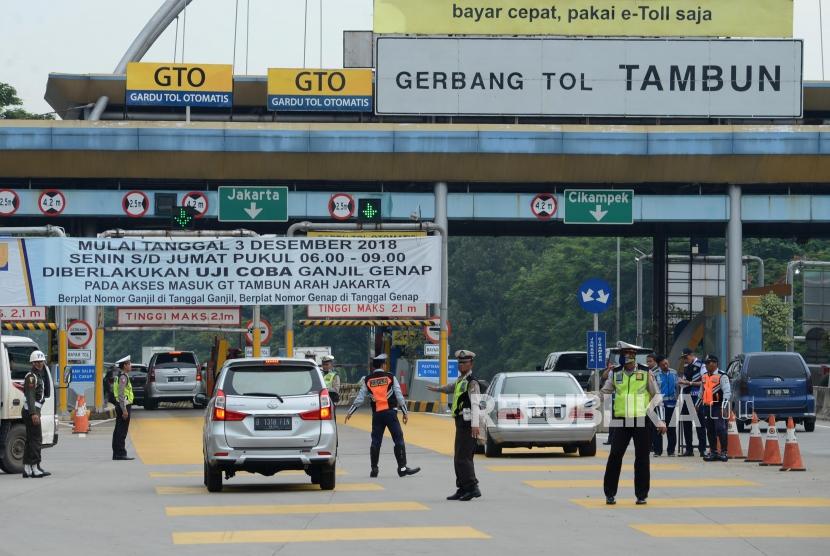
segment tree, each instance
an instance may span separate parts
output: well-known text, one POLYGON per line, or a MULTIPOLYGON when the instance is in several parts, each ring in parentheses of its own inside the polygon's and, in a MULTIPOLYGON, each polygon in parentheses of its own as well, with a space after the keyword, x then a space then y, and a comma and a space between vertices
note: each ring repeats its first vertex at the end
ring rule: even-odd
POLYGON ((754 312, 761 319, 763 338, 764 351, 778 351, 786 349, 789 338, 787 333, 789 318, 789 304, 772 292, 761 297, 760 301, 756 306, 754 312))
POLYGON ((20 120, 24 119, 31 120, 50 120, 54 119, 54 114, 43 114, 41 115, 28 112, 22 106, 22 101, 17 95, 16 89, 12 86, 6 83, 0 82, 0 119, 13 119, 20 120))

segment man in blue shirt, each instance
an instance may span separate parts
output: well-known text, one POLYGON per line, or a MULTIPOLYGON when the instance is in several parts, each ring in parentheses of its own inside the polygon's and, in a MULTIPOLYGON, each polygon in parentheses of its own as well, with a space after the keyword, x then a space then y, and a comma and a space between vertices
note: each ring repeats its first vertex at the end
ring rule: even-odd
MULTIPOLYGON (((675 455, 676 438, 676 429, 672 422, 673 416, 677 401, 678 379, 677 372, 669 367, 668 359, 662 355, 657 355, 655 359, 657 364, 657 369, 654 375, 655 381, 662 397, 665 414, 664 421, 667 425, 667 455, 671 457, 675 455)), ((655 429, 653 437, 653 451, 655 456, 661 456, 663 452, 663 447, 662 434, 659 434, 655 429)))

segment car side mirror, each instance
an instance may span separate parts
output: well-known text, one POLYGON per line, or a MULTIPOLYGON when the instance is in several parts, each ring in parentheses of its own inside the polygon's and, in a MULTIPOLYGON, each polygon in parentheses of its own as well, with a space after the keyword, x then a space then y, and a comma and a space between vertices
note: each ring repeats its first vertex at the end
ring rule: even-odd
POLYGON ((205 394, 199 393, 200 394, 196 394, 194 398, 194 402, 198 405, 202 405, 203 406, 207 404, 207 398, 205 394))

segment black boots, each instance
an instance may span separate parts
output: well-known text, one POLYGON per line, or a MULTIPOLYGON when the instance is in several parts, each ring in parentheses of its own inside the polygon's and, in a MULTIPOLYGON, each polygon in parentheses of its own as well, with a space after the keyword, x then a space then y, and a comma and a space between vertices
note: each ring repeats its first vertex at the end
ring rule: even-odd
POLYGON ((379 472, 378 465, 379 458, 380 452, 380 447, 370 447, 370 463, 371 467, 370 476, 372 478, 376 478, 379 472))
POLYGON ((403 446, 394 446, 394 452, 398 466, 398 474, 400 478, 409 475, 413 475, 419 472, 421 468, 417 467, 411 468, 407 467, 407 461, 405 447, 403 446))

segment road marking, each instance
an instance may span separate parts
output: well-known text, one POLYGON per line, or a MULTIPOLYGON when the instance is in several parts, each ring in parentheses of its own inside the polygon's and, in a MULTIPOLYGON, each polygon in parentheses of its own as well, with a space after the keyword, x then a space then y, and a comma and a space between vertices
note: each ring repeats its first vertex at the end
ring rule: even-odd
MULTIPOLYGON (((407 444, 416 446, 450 456, 454 455, 454 424, 452 420, 435 416, 410 412, 405 432, 407 444)), ((372 431, 372 416, 367 412, 354 413, 347 426, 368 432, 372 431)), ((341 412, 337 418, 339 424, 343 424, 345 412, 341 412)), ((389 436, 388 430, 384 435, 389 436)))
MULTIPOLYGON (((562 465, 491 465, 486 467, 488 471, 499 472, 549 472, 572 471, 603 471, 607 468, 605 464, 591 465, 570 465, 564 464, 562 465)), ((649 468, 653 471, 679 471, 686 470, 686 467, 678 464, 652 464, 649 468)), ((628 464, 623 464, 622 469, 626 471, 633 471, 633 465, 628 464)))
POLYGON ((163 465, 180 464, 203 465, 202 440, 202 429, 204 421, 202 417, 172 417, 170 418, 137 418, 132 420, 130 427, 130 437, 138 455, 143 463, 147 465, 163 465))
MULTIPOLYGON (((191 470, 193 471, 177 472, 150 472, 149 476, 156 479, 163 478, 180 478, 201 477, 203 474, 203 470, 191 470)), ((296 470, 279 471, 279 475, 284 476, 304 476, 308 475, 304 471, 296 470)), ((336 476, 342 476, 348 474, 346 470, 336 469, 336 476)), ((253 476, 257 474, 242 472, 237 472, 238 476, 246 475, 253 476)))
POLYGON ((710 539, 715 538, 830 538, 830 524, 761 523, 747 523, 721 524, 708 522, 704 525, 698 523, 674 524, 634 524, 629 526, 652 537, 673 538, 701 538, 701 531, 705 529, 705 536, 710 539))
POLYGON ((407 527, 385 528, 352 528, 330 529, 214 531, 173 532, 173 544, 231 544, 254 543, 283 543, 390 540, 434 540, 457 539, 489 539, 490 536, 471 527, 463 526, 447 527, 407 527))
POLYGON ((185 506, 169 507, 165 509, 167 516, 230 516, 253 515, 277 515, 333 513, 376 512, 399 511, 424 511, 430 508, 418 502, 382 502, 380 503, 346 503, 312 504, 271 505, 204 506, 185 506))
MULTIPOLYGON (((285 492, 308 491, 320 491, 320 486, 311 484, 248 484, 244 485, 224 485, 224 492, 230 493, 239 492, 285 492)), ((206 488, 202 486, 156 486, 155 490, 157 494, 162 495, 189 494, 207 494, 206 488)), ((373 483, 341 483, 336 486, 335 492, 357 492, 380 491, 385 489, 379 484, 373 483)))
MULTIPOLYGON (((649 484, 653 488, 689 488, 712 487, 737 487, 760 486, 760 483, 745 480, 731 479, 652 479, 649 484)), ((522 482, 533 488, 542 489, 577 488, 602 488, 604 482, 600 479, 581 479, 579 480, 527 480, 522 482)), ((620 480, 619 487, 633 487, 633 480, 620 480)))
POLYGON ((587 499, 571 499, 571 502, 586 508, 594 509, 617 508, 621 507, 642 509, 653 508, 744 508, 763 507, 830 507, 830 498, 727 498, 714 496, 710 497, 679 498, 671 499, 656 498, 648 500, 648 504, 644 506, 636 506, 633 499, 620 499, 614 507, 606 504, 604 499, 599 498, 587 499))

